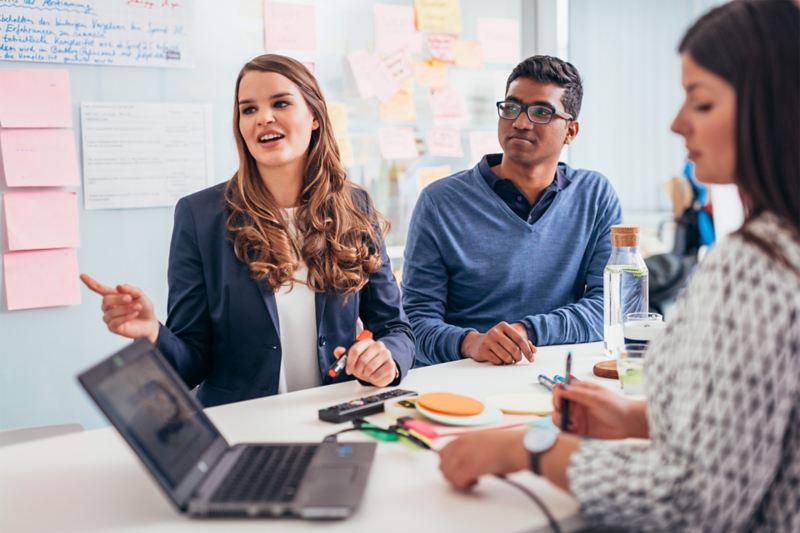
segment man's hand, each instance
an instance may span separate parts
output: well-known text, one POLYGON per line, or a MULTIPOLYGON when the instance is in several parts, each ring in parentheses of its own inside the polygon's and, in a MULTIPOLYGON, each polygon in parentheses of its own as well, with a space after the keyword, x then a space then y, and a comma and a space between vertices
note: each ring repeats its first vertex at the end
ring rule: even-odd
POLYGON ((533 361, 536 348, 529 340, 525 326, 520 323, 513 323, 501 322, 483 334, 476 332, 471 332, 466 335, 461 345, 461 352, 463 356, 471 358, 479 362, 486 361, 496 365, 513 364, 519 362, 523 356, 529 361, 533 361))

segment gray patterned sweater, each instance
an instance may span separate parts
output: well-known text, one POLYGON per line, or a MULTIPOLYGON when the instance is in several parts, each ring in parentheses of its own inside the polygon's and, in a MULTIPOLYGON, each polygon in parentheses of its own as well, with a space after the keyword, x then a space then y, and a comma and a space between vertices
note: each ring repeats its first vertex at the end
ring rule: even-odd
MULTIPOLYGON (((620 526, 634 530, 685 531, 772 531, 800 532, 800 276, 737 235, 716 246, 698 270, 664 335, 653 342, 646 358, 647 410, 651 440, 647 442, 590 440, 573 455, 568 471, 570 486, 588 523, 620 526)), ((751 222, 752 231, 780 247, 791 265, 800 271, 800 244, 769 213, 751 222)))

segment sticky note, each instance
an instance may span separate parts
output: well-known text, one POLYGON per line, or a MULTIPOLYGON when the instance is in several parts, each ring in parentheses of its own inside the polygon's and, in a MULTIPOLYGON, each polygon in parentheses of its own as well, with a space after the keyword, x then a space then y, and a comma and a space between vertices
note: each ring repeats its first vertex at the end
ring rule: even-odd
POLYGON ((378 137, 380 152, 383 158, 388 160, 401 159, 412 159, 418 157, 414 129, 410 127, 401 127, 399 128, 378 128, 378 137))
POLYGON ((4 193, 4 209, 9 251, 75 247, 80 246, 78 223, 78 207, 76 194, 72 192, 56 191, 41 191, 9 192, 4 193))
POLYGON ((72 128, 72 111, 68 71, 64 70, 43 69, 29 70, 0 69, 0 128, 72 128))
POLYGON ((315 5, 282 3, 265 0, 264 7, 264 23, 265 49, 269 51, 282 50, 304 51, 311 52, 316 51, 316 26, 315 5))
POLYGON ((13 310, 80 304, 79 276, 76 249, 56 249, 37 251, 11 252, 4 254, 4 269, 6 300, 8 310, 13 310))
POLYGON ((455 128, 429 128, 426 132, 426 141, 428 149, 430 155, 435 156, 460 158, 464 156, 463 148, 461 140, 461 135, 459 130, 455 128))
POLYGON ((515 64, 520 61, 520 23, 514 19, 479 17, 478 22, 478 40, 480 41, 483 54, 483 60, 488 63, 515 64))
POLYGON ((419 168, 416 172, 416 176, 418 191, 420 191, 433 182, 444 177, 451 175, 452 171, 450 166, 445 165, 441 166, 419 168))
POLYGON ((10 187, 63 186, 80 186, 80 176, 73 129, 1 129, 0 134, 0 147, 6 184, 10 187))
POLYGON ((415 27, 415 17, 413 7, 387 4, 375 4, 374 9, 374 25, 375 47, 376 52, 383 54, 391 53, 403 49, 413 53, 421 52, 421 37, 415 27))
POLYGON ((502 149, 498 140, 497 131, 473 131, 469 133, 470 156, 473 164, 478 162, 484 155, 491 154, 502 153, 502 149))
POLYGON ((352 141, 349 134, 347 115, 347 107, 342 103, 327 102, 328 114, 331 121, 331 126, 339 148, 340 155, 342 162, 346 167, 354 164, 352 141))
POLYGON ((463 122, 466 118, 466 104, 462 93, 456 88, 452 86, 448 86, 440 89, 434 88, 430 89, 430 102, 434 117, 434 121, 438 123, 443 121, 450 122, 463 122))
POLYGON ((400 50, 388 55, 382 59, 382 64, 389 76, 399 83, 401 83, 411 78, 414 73, 410 56, 407 50, 400 50))
POLYGON ((479 69, 484 67, 483 54, 480 41, 472 41, 458 40, 452 44, 456 65, 463 68, 470 68, 479 69))
POLYGON ((447 84, 447 64, 436 60, 424 60, 413 63, 414 73, 414 78, 420 86, 432 88, 444 88, 447 84))
POLYGON ((417 30, 424 32, 434 32, 460 34, 462 29, 461 24, 461 19, 460 4, 459 0, 414 0, 414 5, 416 9, 417 23, 417 30))
POLYGON ((379 106, 380 117, 381 121, 391 122, 394 121, 416 121, 416 109, 412 92, 406 89, 401 89, 390 99, 385 102, 381 102, 379 106))
POLYGON ((455 53, 453 49, 453 44, 458 40, 456 36, 451 34, 435 33, 431 33, 427 35, 427 40, 428 48, 432 57, 440 61, 451 63, 455 62, 455 53))

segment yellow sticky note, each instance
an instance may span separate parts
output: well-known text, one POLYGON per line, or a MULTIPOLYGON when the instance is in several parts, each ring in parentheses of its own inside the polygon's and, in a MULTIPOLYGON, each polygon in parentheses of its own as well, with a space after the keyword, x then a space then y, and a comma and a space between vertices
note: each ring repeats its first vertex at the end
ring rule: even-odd
POLYGON ((446 165, 442 166, 419 168, 416 172, 416 178, 418 187, 418 191, 422 191, 426 186, 435 181, 444 177, 451 175, 452 171, 450 166, 446 165))
POLYGON ((381 121, 416 121, 416 110, 412 92, 404 89, 396 93, 392 98, 385 102, 381 102, 379 106, 380 116, 381 121))
POLYGON ((352 143, 348 132, 347 113, 347 108, 344 104, 338 103, 328 102, 327 106, 333 132, 338 144, 342 161, 345 166, 351 166, 354 162, 352 143))
POLYGON ((414 76, 416 81, 420 86, 439 89, 447 86, 447 64, 436 60, 423 60, 414 63, 414 76))
POLYGON ((415 0, 414 3, 416 11, 418 31, 460 34, 462 30, 461 23, 461 19, 460 4, 459 0, 415 0))
POLYGON ((455 65, 466 68, 484 68, 484 63, 482 49, 479 41, 473 41, 457 40, 452 45, 452 49, 455 56, 455 65))

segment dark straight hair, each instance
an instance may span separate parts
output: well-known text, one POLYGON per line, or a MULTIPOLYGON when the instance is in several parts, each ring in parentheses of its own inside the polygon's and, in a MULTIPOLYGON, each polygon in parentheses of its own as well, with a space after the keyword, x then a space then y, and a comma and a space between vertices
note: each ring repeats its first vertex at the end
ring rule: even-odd
POLYGON ((736 153, 735 180, 741 191, 745 207, 745 222, 738 232, 745 239, 760 247, 772 257, 791 267, 780 249, 748 230, 748 223, 763 212, 771 212, 779 218, 783 225, 791 229, 796 240, 800 241, 800 7, 791 0, 735 0, 709 11, 689 29, 679 45, 679 52, 688 54, 699 65, 724 79, 733 86, 736 94, 736 153))

